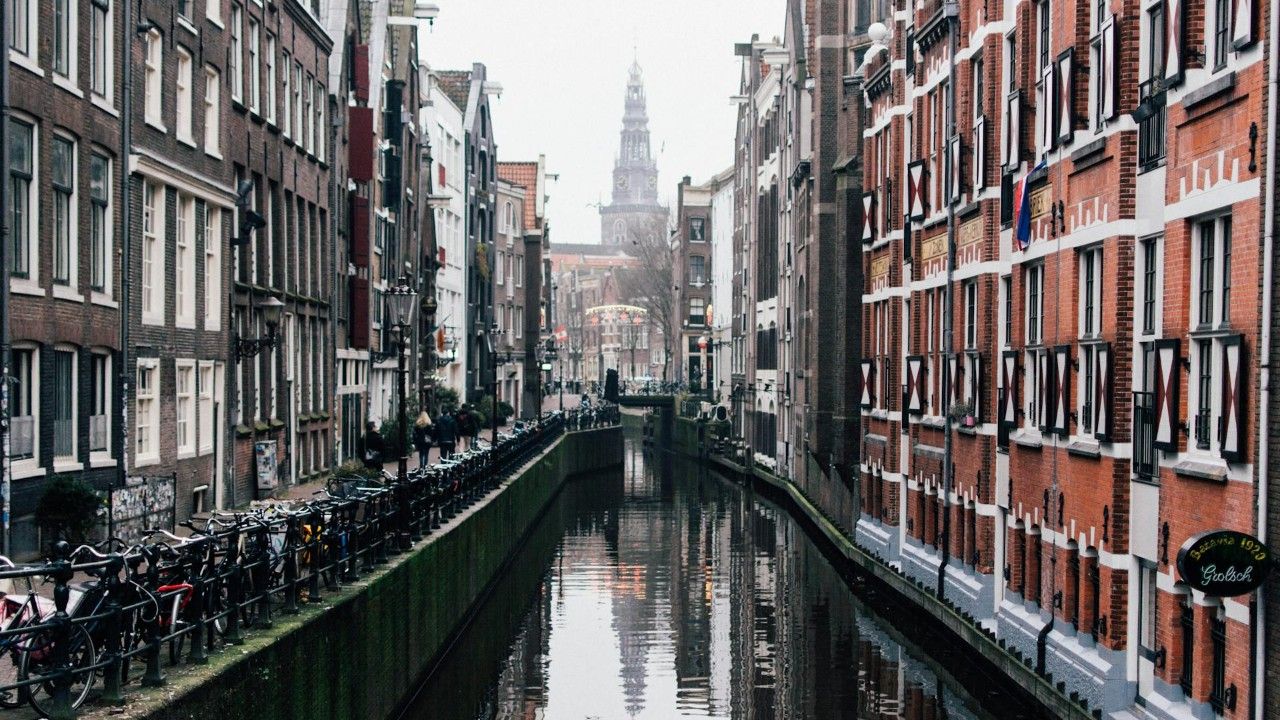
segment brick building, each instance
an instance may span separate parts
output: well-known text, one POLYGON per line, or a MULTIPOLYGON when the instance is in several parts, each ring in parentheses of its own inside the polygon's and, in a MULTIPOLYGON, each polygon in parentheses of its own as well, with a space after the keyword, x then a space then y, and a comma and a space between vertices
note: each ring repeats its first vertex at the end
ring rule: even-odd
POLYGON ((673 329, 675 357, 675 380, 687 383, 692 391, 706 392, 709 383, 713 389, 717 380, 711 372, 715 349, 709 336, 712 290, 711 281, 711 200, 715 190, 710 184, 695 186, 687 175, 677 187, 676 231, 672 239, 674 257, 673 266, 677 296, 676 304, 679 327, 673 329))
POLYGON ((519 229, 509 249, 518 252, 518 259, 507 278, 517 282, 513 292, 519 299, 513 323, 521 322, 514 349, 521 379, 519 395, 512 394, 519 402, 510 402, 517 411, 516 417, 524 419, 535 417, 540 413, 543 386, 550 378, 541 369, 544 338, 549 338, 547 288, 544 259, 548 256, 550 238, 549 225, 546 219, 547 177, 544 157, 535 161, 498 163, 498 177, 519 192, 522 214, 510 223, 519 229))

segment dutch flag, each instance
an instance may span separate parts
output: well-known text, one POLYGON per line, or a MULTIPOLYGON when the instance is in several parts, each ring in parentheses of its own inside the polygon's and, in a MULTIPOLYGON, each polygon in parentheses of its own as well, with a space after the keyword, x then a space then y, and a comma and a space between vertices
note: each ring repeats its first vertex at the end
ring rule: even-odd
POLYGON ((1046 166, 1046 159, 1041 159, 1038 165, 1026 174, 1019 183, 1016 194, 1015 203, 1015 211, 1014 234, 1017 250, 1026 250, 1030 242, 1030 223, 1031 219, 1029 183, 1030 178, 1046 166))

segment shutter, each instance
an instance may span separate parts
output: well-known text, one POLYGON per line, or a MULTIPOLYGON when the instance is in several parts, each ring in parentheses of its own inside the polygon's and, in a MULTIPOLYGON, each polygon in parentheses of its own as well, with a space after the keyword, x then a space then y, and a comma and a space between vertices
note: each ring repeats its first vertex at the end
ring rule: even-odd
POLYGON ((1059 144, 1064 145, 1070 144, 1073 138, 1075 120, 1074 105, 1074 48, 1068 48, 1057 59, 1057 86, 1058 92, 1057 111, 1057 137, 1059 144))
POLYGON ((1037 351, 1035 356, 1037 367, 1037 385, 1038 405, 1036 415, 1036 426, 1042 432, 1048 431, 1051 414, 1048 406, 1052 402, 1049 355, 1048 351, 1037 351))
POLYGON ((1177 452, 1179 420, 1179 372, 1181 367, 1180 344, 1178 338, 1155 341, 1155 357, 1156 361, 1154 402, 1155 410, 1155 429, 1153 445, 1156 449, 1177 452))
POLYGON ((373 178, 374 155, 373 110, 366 107, 353 107, 348 109, 350 126, 348 141, 348 172, 350 179, 359 182, 368 182, 373 178))
POLYGON ((905 71, 908 76, 914 76, 916 64, 916 52, 915 31, 913 27, 907 31, 906 38, 905 65, 905 71))
POLYGON ((906 406, 908 413, 916 415, 922 415, 924 411, 924 356, 915 355, 907 357, 907 401, 906 406))
POLYGON ((1020 125, 1021 113, 1021 96, 1020 91, 1015 91, 1009 95, 1006 102, 1005 117, 1005 126, 1006 130, 1005 137, 1004 154, 1002 160, 1005 167, 1015 168, 1020 161, 1021 149, 1020 125))
POLYGON ((925 195, 926 169, 925 160, 921 159, 908 164, 908 214, 912 220, 923 220, 925 216, 925 195))
POLYGON ((863 408, 871 408, 874 403, 872 391, 874 372, 874 366, 873 361, 863 359, 860 364, 860 369, 858 381, 860 385, 861 404, 863 408))
POLYGON ((351 347, 359 349, 368 349, 370 342, 370 304, 369 283, 367 278, 359 277, 350 277, 350 315, 349 322, 351 347))
POLYGON ((986 130, 985 117, 980 117, 975 120, 972 143, 972 161, 971 165, 972 175, 971 185, 975 194, 985 188, 985 180, 986 130))
POLYGON ((1071 346, 1060 346, 1054 349, 1054 394, 1052 430, 1063 438, 1069 434, 1071 403, 1070 390, 1071 346))
POLYGON ((980 353, 970 352, 966 357, 968 364, 966 371, 967 380, 966 389, 966 401, 971 404, 973 417, 978 421, 982 422, 981 401, 982 379, 982 357, 980 353))
POLYGON ((863 242, 868 243, 872 242, 874 234, 873 230, 874 210, 874 191, 863 193, 862 204, 863 202, 862 234, 861 238, 863 242))
POLYGON ((1040 135, 1039 141, 1040 145, 1039 150, 1041 154, 1053 149, 1056 136, 1056 127, 1057 115, 1055 104, 1057 97, 1054 81, 1056 63, 1051 62, 1042 70, 1039 93, 1037 113, 1040 135))
POLYGON ((355 45, 352 58, 353 90, 354 97, 357 102, 366 103, 369 98, 370 81, 369 64, 369 46, 365 44, 355 45))
POLYGON ((1113 388, 1111 348, 1110 344, 1094 346, 1094 388, 1092 402, 1094 437, 1101 441, 1110 441, 1112 431, 1112 402, 1113 388))
POLYGON ((1001 380, 1004 391, 1003 404, 1000 410, 999 421, 1007 427, 1011 427, 1017 424, 1017 402, 1016 389, 1018 352, 1010 350, 1002 352, 1001 361, 1001 380))
POLYGON ((957 356, 953 354, 945 357, 944 368, 944 382, 945 388, 941 393, 943 399, 942 408, 942 415, 948 414, 952 404, 959 396, 957 389, 958 372, 957 369, 957 356))
POLYGON ((370 263, 370 233, 368 203, 367 198, 352 194, 351 199, 350 218, 351 262, 358 267, 368 267, 370 263))
POLYGON ((1256 41, 1254 29, 1255 21, 1254 4, 1253 0, 1234 0, 1232 41, 1234 49, 1239 50, 1250 46, 1256 41))
POLYGON ((1100 41, 1102 66, 1100 74, 1106 86, 1102 98, 1102 114, 1104 119, 1113 119, 1117 116, 1119 77, 1116 58, 1117 49, 1116 42, 1118 36, 1117 27, 1117 18, 1113 15, 1102 24, 1100 41))
POLYGON ((963 186, 961 168, 961 154, 962 146, 958 135, 951 138, 948 143, 948 172, 950 188, 949 201, 953 204, 960 202, 963 186))
POLYGON ((1229 462, 1242 462, 1246 460, 1244 449, 1245 443, 1245 378, 1244 347, 1240 334, 1222 338, 1222 369, 1220 411, 1218 430, 1219 443, 1221 456, 1229 462))
POLYGON ((1166 38, 1165 44, 1166 52, 1165 71, 1166 87, 1174 87, 1182 83, 1184 75, 1183 69, 1185 34, 1185 0, 1166 0, 1165 16, 1166 38))

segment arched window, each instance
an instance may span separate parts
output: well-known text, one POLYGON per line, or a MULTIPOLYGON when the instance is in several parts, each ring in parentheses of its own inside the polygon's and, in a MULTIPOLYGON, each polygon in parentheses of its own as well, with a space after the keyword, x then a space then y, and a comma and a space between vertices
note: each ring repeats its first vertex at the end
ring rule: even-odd
POLYGON ((614 244, 622 244, 625 242, 626 234, 626 223, 622 220, 616 220, 613 227, 614 244))

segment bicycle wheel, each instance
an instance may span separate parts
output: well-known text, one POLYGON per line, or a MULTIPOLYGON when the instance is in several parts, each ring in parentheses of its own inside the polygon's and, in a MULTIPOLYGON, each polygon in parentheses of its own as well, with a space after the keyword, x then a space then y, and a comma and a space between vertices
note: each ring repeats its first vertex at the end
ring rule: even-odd
MULTIPOLYGON (((70 684, 68 691, 71 707, 76 708, 83 704, 93 686, 96 675, 94 668, 97 658, 96 650, 91 635, 81 626, 75 626, 71 634, 71 645, 68 662, 71 669, 70 684)), ((46 651, 22 651, 19 674, 22 679, 46 676, 57 670, 53 663, 56 647, 51 643, 46 651)), ((53 680, 30 686, 28 701, 33 709, 42 716, 48 716, 47 708, 51 707, 54 689, 53 680)))

